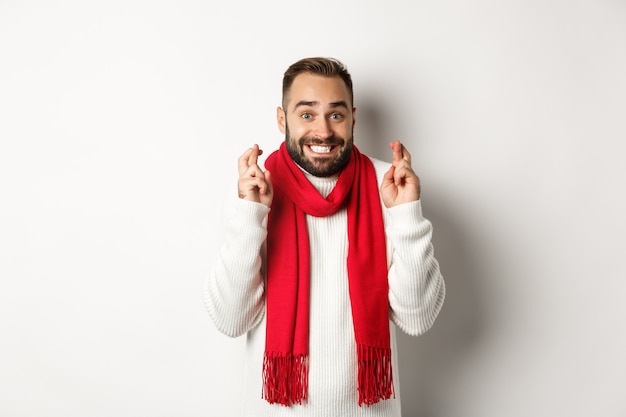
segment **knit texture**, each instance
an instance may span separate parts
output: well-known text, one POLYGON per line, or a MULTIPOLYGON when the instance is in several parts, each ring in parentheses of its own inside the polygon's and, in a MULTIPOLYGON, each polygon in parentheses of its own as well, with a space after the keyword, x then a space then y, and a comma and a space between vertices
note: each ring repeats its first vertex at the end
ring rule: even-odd
MULTIPOLYGON (((266 221, 270 209, 262 204, 239 199, 232 190, 225 206, 221 249, 216 255, 205 284, 204 298, 209 315, 218 330, 231 337, 245 336, 244 372, 239 415, 246 417, 309 417, 332 416, 369 417, 401 417, 401 412, 398 358, 395 334, 398 329, 415 336, 424 333, 432 326, 444 302, 445 287, 431 243, 432 225, 423 217, 420 202, 408 203, 390 209, 382 208, 386 228, 389 290, 390 337, 396 398, 365 407, 358 407, 356 348, 349 295, 346 259, 348 251, 347 232, 347 213, 344 208, 331 216, 320 218, 307 215, 306 220, 311 253, 317 254, 310 263, 309 344, 309 402, 296 408, 270 404, 261 398, 263 357, 265 349, 266 320, 264 294, 266 221)), ((334 189, 337 178, 317 178, 307 174, 307 178, 324 197, 334 189)), ((390 165, 384 161, 373 160, 379 184, 390 165)), ((429 359, 410 357, 410 361, 429 359)), ((236 179, 232 179, 232 188, 236 187, 236 179)))
POLYGON ((267 159, 266 165, 273 174, 274 197, 268 223, 266 308, 267 320, 266 350, 263 367, 263 397, 269 402, 285 405, 300 404, 308 400, 308 380, 309 274, 310 257, 317 254, 310 252, 305 215, 327 218, 346 206, 348 249, 347 263, 349 290, 357 349, 359 405, 370 405, 393 397, 393 388, 388 313, 388 289, 385 239, 381 205, 374 168, 370 160, 354 147, 349 162, 339 175, 334 190, 324 198, 307 179, 302 170, 293 162, 284 144, 267 159))

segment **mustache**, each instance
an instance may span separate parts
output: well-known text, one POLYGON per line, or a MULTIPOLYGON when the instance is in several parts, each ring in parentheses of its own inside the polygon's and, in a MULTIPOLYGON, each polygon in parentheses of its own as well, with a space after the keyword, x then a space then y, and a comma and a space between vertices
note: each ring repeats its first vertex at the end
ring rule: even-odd
POLYGON ((342 138, 334 136, 322 140, 317 138, 303 137, 298 140, 300 146, 311 145, 339 146, 344 145, 346 141, 342 138))

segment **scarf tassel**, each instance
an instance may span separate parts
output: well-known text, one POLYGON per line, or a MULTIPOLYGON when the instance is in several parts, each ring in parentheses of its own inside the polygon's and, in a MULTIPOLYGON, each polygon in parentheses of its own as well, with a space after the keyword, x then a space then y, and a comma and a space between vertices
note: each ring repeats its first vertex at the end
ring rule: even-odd
POLYGON ((267 354, 264 356, 263 369, 263 388, 262 397, 271 404, 277 403, 285 406, 289 406, 296 403, 300 405, 307 402, 308 398, 308 355, 295 355, 291 354, 281 355, 276 354, 274 355, 267 354))
POLYGON ((363 403, 369 406, 382 400, 386 400, 395 396, 393 385, 392 365, 390 348, 380 348, 361 345, 357 345, 358 365, 358 392, 359 396, 358 401, 360 407, 363 403))

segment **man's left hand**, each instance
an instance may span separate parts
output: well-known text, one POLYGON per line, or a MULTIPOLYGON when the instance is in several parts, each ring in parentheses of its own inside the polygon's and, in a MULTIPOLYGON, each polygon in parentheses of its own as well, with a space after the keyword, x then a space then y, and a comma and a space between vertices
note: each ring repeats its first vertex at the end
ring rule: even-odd
POLYGON ((411 155, 400 141, 396 141, 389 144, 392 151, 392 165, 383 178, 380 192, 384 203, 387 208, 390 208, 400 204, 416 201, 420 199, 420 180, 411 167, 411 155))

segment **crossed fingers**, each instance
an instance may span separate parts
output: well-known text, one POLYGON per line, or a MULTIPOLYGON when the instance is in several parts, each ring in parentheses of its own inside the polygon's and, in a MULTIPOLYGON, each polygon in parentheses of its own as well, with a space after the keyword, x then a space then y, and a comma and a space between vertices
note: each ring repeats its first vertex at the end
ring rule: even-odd
POLYGON ((403 144, 398 139, 394 142, 391 142, 389 145, 392 150, 392 164, 394 168, 394 182, 397 186, 401 185, 406 177, 411 177, 415 175, 411 166, 411 155, 403 144))
POLYGON ((269 180, 269 173, 262 170, 258 164, 258 157, 264 152, 255 144, 241 155, 238 160, 238 167, 239 175, 238 190, 240 198, 259 202, 263 202, 265 196, 271 192, 271 183, 269 180))

